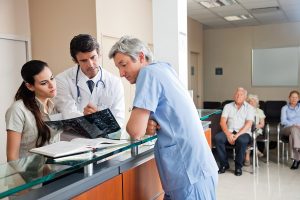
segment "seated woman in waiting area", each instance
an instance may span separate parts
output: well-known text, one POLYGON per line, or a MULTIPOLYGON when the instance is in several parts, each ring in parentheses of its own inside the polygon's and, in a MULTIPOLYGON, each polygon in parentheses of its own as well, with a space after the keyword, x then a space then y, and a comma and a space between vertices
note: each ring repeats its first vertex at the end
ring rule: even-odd
MULTIPOLYGON (((259 100, 257 95, 249 94, 247 100, 247 102, 255 108, 255 128, 257 129, 256 133, 258 134, 262 134, 264 126, 265 126, 265 119, 266 117, 263 111, 259 107, 259 100)), ((245 158, 244 165, 249 166, 250 164, 250 150, 247 150, 245 156, 245 158)), ((259 157, 262 157, 263 155, 257 148, 256 151, 259 157)))
POLYGON ((290 92, 289 96, 289 100, 288 104, 283 107, 282 106, 281 115, 281 123, 284 127, 281 132, 281 134, 288 136, 289 136, 289 143, 291 155, 292 160, 293 158, 293 163, 291 167, 292 170, 297 169, 298 169, 300 162, 300 109, 300 104, 298 103, 299 99, 299 92, 295 90, 294 90, 290 92))
POLYGON ((51 100, 56 94, 56 83, 53 75, 46 62, 35 60, 31 60, 22 66, 21 73, 23 81, 15 96, 15 101, 7 111, 5 116, 7 133, 7 160, 9 161, 18 159, 30 155, 29 150, 33 148, 43 146, 49 143, 53 143, 59 141, 60 137, 60 131, 53 130, 46 125, 43 120, 49 120, 49 115, 57 113, 51 100))

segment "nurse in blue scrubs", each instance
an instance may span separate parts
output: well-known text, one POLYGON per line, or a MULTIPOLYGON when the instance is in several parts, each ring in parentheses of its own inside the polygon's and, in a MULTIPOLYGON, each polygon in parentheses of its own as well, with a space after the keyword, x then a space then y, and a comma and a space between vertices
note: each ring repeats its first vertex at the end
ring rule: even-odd
POLYGON ((157 131, 157 135, 158 139, 154 147, 156 161, 165 195, 164 199, 180 200, 187 199, 206 199, 204 200, 216 199, 217 172, 218 168, 204 135, 203 128, 199 119, 197 111, 192 99, 187 91, 180 82, 175 71, 168 63, 152 61, 152 54, 148 47, 138 39, 125 36, 120 39, 110 50, 109 57, 114 59, 115 64, 119 71, 121 77, 125 77, 131 84, 136 84, 136 89, 132 112, 126 127, 127 131, 133 138, 138 139, 146 133, 147 126, 149 118, 155 120, 160 127, 157 131))

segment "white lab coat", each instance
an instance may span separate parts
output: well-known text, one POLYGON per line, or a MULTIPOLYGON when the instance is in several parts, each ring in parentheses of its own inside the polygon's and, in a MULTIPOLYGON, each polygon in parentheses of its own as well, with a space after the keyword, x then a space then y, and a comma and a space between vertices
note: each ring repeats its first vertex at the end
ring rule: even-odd
POLYGON ((70 116, 78 115, 82 115, 84 107, 90 102, 100 110, 108 108, 110 109, 120 126, 122 127, 124 122, 125 114, 124 89, 120 78, 115 76, 109 72, 102 68, 102 79, 105 85, 105 88, 101 82, 96 86, 97 81, 101 79, 101 74, 100 69, 96 76, 92 79, 95 84, 92 94, 91 93, 86 82, 88 79, 80 69, 79 71, 76 85, 76 81, 77 65, 61 73, 56 76, 57 88, 57 95, 54 99, 55 105, 60 113, 61 112, 64 118, 70 118, 70 116), (78 99, 77 85, 80 91, 80 96, 78 99))

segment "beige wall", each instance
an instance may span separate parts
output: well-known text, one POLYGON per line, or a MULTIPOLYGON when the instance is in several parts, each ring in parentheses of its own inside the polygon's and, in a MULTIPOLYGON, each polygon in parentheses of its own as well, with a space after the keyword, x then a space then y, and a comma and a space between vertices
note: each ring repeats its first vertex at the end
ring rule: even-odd
POLYGON ((29 16, 28 9, 28 0, 0 0, 0 34, 3 35, 10 35, 25 38, 29 38, 30 36, 29 16))
POLYGON ((251 93, 259 94, 260 99, 265 100, 283 100, 287 99, 289 91, 293 89, 299 89, 299 87, 251 87, 251 52, 253 48, 270 48, 292 46, 299 46, 300 40, 300 23, 287 23, 285 24, 275 24, 262 26, 212 30, 204 30, 204 99, 208 101, 220 101, 228 99, 232 99, 233 93, 236 87, 241 86, 246 88, 251 93), (223 67, 223 76, 218 76, 214 75, 216 67, 223 67))
MULTIPOLYGON (((198 66, 197 73, 198 71, 197 84, 197 91, 193 91, 193 95, 199 95, 198 101, 196 104, 198 103, 198 107, 202 107, 203 95, 203 28, 202 24, 193 19, 192 19, 188 17, 187 25, 188 31, 187 30, 188 38, 188 66, 190 66, 191 57, 191 53, 195 53, 198 57, 198 66)), ((191 81, 189 78, 189 82, 191 81)), ((190 75, 190 70, 189 73, 190 75)))
POLYGON ((71 39, 76 35, 80 33, 88 33, 96 37, 96 15, 95 0, 29 0, 29 5, 32 41, 32 58, 44 60, 48 63, 55 74, 60 72, 74 64, 69 53, 69 44, 71 39))
MULTIPOLYGON (((108 59, 108 54, 110 49, 115 42, 121 37, 125 35, 130 35, 139 38, 150 45, 152 45, 152 34, 153 30, 152 21, 152 0, 130 0, 126 1, 122 0, 112 0, 108 1, 104 0, 96 0, 97 20, 97 36, 102 45, 102 66, 119 77, 119 73, 112 60, 108 59)), ((135 86, 129 84, 127 80, 123 78, 122 80, 124 88, 125 96, 125 102, 126 106, 125 111, 125 125, 129 117, 130 113, 129 111, 132 107, 133 98, 135 90, 135 86)))
MULTIPOLYGON (((28 45, 30 46, 30 27, 29 23, 28 0, 0 0, 0 38, 19 39, 28 41, 28 45)), ((14 91, 9 90, 10 94, 6 93, 1 95, 1 103, 0 108, 1 112, 0 121, 0 141, 2 141, 2 145, 0 147, 0 163, 6 162, 6 136, 5 117, 5 113, 11 103, 14 96, 16 92, 16 89, 13 89, 14 91)), ((8 85, 3 84, 4 78, 0 86, 0 90, 5 92, 9 89, 19 87, 20 79, 20 66, 14 66, 14 69, 3 69, 0 71, 5 72, 10 71, 11 79, 17 84, 13 86, 12 85, 6 86, 8 85)), ((1 67, 7 67, 7 63, 2 63, 1 67)), ((2 76, 7 76, 7 74, 2 74, 2 76)), ((18 61, 15 62, 18 63, 18 61)))
MULTIPOLYGON (((101 45, 102 59, 101 57, 102 66, 118 76, 119 74, 112 61, 108 59, 108 53, 112 45, 123 35, 132 35, 140 38, 146 42, 152 44, 152 0, 132 0, 128 1, 118 0, 112 0, 108 1, 104 0, 29 0, 29 5, 31 25, 32 41, 32 57, 35 59, 41 59, 47 61, 50 66, 56 74, 73 65, 69 52, 69 43, 73 36, 82 33, 88 33, 96 37, 101 45)), ((128 84, 126 80, 123 80, 125 90, 126 108, 126 119, 129 115, 128 109, 131 107, 132 97, 134 93, 134 87, 128 84)))
POLYGON ((108 54, 111 47, 119 38, 125 35, 128 35, 140 38, 140 39, 149 44, 152 44, 152 4, 151 0, 132 0, 128 1, 118 0, 112 0, 108 1, 104 0, 96 0, 96 5, 97 37, 99 41, 102 45, 103 67, 109 70, 119 76, 119 74, 114 66, 113 61, 108 59, 108 54))
POLYGON ((96 0, 97 16, 97 33, 99 38, 102 36, 116 37, 120 37, 124 35, 131 35, 139 38, 148 43, 152 43, 152 0, 126 0, 128 1, 120 0, 109 0, 111 1, 103 0, 96 0))

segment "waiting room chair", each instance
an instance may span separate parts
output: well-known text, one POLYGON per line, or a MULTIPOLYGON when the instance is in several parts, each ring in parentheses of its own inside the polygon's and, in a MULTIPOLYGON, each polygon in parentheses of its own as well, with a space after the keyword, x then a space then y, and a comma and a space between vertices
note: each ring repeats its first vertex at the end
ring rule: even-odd
MULTIPOLYGON (((251 150, 253 154, 252 157, 252 173, 255 174, 256 172, 256 168, 258 168, 259 167, 258 162, 258 156, 256 150, 256 146, 257 148, 256 143, 257 142, 256 139, 257 131, 254 124, 253 124, 251 129, 252 135, 252 139, 248 145, 248 149, 246 150, 251 150)), ((235 154, 236 156, 235 149, 235 145, 228 145, 225 147, 233 150, 233 160, 235 160, 235 154)))
POLYGON ((288 149, 289 141, 289 137, 281 134, 281 131, 283 127, 280 123, 277 126, 277 160, 279 164, 280 160, 280 143, 282 147, 281 150, 281 156, 282 160, 284 160, 284 156, 286 153, 286 160, 290 159, 289 158, 289 147, 288 149), (285 147, 285 146, 287 146, 286 150, 285 147))
POLYGON ((204 101, 203 104, 203 108, 206 109, 218 109, 222 108, 221 103, 222 102, 212 101, 204 101))
POLYGON ((265 148, 264 150, 266 154, 266 162, 269 163, 269 150, 270 134, 269 136, 270 131, 269 128, 270 130, 269 124, 266 124, 262 134, 260 135, 259 136, 257 132, 256 135, 256 142, 263 142, 265 144, 265 148))
POLYGON ((285 101, 266 101, 264 107, 264 112, 266 116, 266 123, 277 126, 277 125, 280 121, 281 109, 283 106, 287 104, 287 102, 285 101))
POLYGON ((259 108, 262 110, 266 109, 265 108, 265 101, 259 100, 259 108))
POLYGON ((234 101, 235 100, 226 100, 222 102, 221 106, 223 109, 225 105, 234 101))
POLYGON ((280 148, 279 144, 281 143, 279 137, 280 128, 280 124, 281 108, 288 103, 285 101, 265 101, 265 105, 264 112, 266 116, 265 122, 266 126, 265 131, 269 140, 269 142, 274 141, 278 142, 277 143, 277 147, 278 161, 279 163, 279 154, 280 148))

